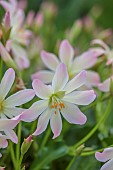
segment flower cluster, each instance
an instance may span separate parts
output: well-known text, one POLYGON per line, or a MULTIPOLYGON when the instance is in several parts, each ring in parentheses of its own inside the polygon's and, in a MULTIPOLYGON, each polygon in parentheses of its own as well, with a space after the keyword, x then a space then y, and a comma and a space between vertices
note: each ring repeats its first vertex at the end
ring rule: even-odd
MULTIPOLYGON (((56 47, 51 49, 48 42, 44 41, 44 38, 51 37, 51 33, 54 29, 51 32, 48 26, 46 31, 42 29, 45 27, 46 20, 51 24, 57 14, 58 10, 54 4, 50 3, 42 3, 41 8, 36 15, 32 10, 25 17, 25 9, 27 1, 8 0, 8 1, 0 0, 1 7, 4 8, 5 12, 0 28, 0 80, 0 149, 7 148, 9 140, 17 145, 17 151, 19 150, 21 144, 21 152, 19 156, 17 156, 17 163, 16 161, 17 170, 21 169, 20 165, 24 155, 27 152, 31 145, 33 136, 37 136, 44 132, 48 127, 50 122, 50 128, 53 133, 53 140, 62 134, 64 129, 63 123, 64 119, 71 124, 82 125, 89 121, 89 119, 84 111, 84 107, 86 109, 96 105, 95 110, 98 113, 94 113, 95 118, 100 120, 91 132, 81 142, 74 146, 69 148, 68 154, 72 156, 73 152, 71 153, 72 148, 73 148, 75 157, 75 148, 76 150, 76 155, 82 155, 81 147, 81 145, 100 127, 99 131, 101 132, 101 125, 110 109, 109 108, 109 104, 106 113, 105 111, 105 116, 100 115, 99 111, 101 111, 108 105, 103 106, 102 102, 107 99, 112 97, 113 93, 112 82, 113 84, 113 51, 102 39, 94 39, 91 43, 92 47, 88 48, 85 51, 79 52, 78 47, 74 48, 70 42, 74 45, 73 36, 77 37, 82 29, 83 25, 89 33, 90 31, 87 25, 88 22, 93 29, 93 24, 90 18, 86 17, 81 20, 76 21, 76 34, 74 29, 66 30, 66 34, 64 36, 64 40, 56 41, 56 47), (32 127, 30 131, 29 129, 24 137, 28 136, 22 143, 20 139, 21 135, 17 135, 22 130, 16 128, 21 122, 26 122, 21 126, 28 125, 32 122, 32 127), (101 72, 103 68, 105 68, 105 72, 101 72), (37 127, 35 127, 35 122, 37 123, 37 127), (44 35, 40 34, 44 31, 44 35), (68 36, 68 30, 70 33, 68 36), (39 54, 41 57, 37 57, 39 54), (31 104, 25 104, 29 102, 31 104)), ((95 155, 96 159, 102 162, 109 161, 102 166, 101 170, 113 170, 113 148, 111 147, 106 149, 101 153, 96 151, 95 155)), ((86 154, 83 147, 83 154, 86 154)), ((3 153, 1 151, 0 156, 1 158, 3 153)), ((15 160, 13 160, 13 164, 15 165, 15 160)), ((27 129, 25 128, 22 132, 27 129)))

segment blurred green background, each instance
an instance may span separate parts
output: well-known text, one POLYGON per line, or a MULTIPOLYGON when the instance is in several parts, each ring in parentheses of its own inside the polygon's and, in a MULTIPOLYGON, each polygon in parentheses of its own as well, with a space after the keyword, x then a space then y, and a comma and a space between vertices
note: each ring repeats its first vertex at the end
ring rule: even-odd
MULTIPOLYGON (((101 15, 99 17, 97 21, 98 25, 100 25, 104 28, 108 28, 109 27, 113 28, 113 18, 112 20, 113 12, 113 0, 53 0, 49 1, 49 0, 47 2, 53 2, 58 6, 59 10, 58 17, 57 15, 57 20, 56 22, 59 29, 63 29, 67 27, 72 25, 72 24, 75 20, 76 19, 80 18, 88 14, 89 11, 95 6, 96 6, 100 7, 101 11, 101 15)), ((39 8, 42 2, 46 2, 44 0, 28 0, 28 9, 26 10, 32 10, 30 9, 37 11, 39 8)), ((95 14, 96 16, 96 12, 95 10, 95 14)))

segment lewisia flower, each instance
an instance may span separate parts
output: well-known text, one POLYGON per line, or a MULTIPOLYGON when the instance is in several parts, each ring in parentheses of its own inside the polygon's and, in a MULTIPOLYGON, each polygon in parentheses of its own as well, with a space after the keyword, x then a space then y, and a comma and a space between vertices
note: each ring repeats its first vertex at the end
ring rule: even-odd
POLYGON ((29 45, 31 34, 32 36, 31 31, 25 29, 24 26, 24 22, 25 18, 24 11, 22 9, 18 9, 17 6, 17 1, 14 0, 9 2, 4 1, 0 1, 0 3, 4 8, 6 11, 5 17, 4 20, 4 24, 6 19, 7 23, 10 23, 10 28, 11 28, 9 40, 6 43, 6 48, 10 53, 10 49, 14 59, 14 60, 20 70, 26 68, 28 68, 30 64, 29 60, 27 56, 26 50, 22 47, 25 46, 29 45))
MULTIPOLYGON (((59 51, 59 55, 60 61, 59 60, 55 54, 49 53, 45 51, 42 51, 41 53, 41 57, 44 63, 51 71, 47 71, 45 70, 37 72, 32 75, 32 79, 39 79, 45 83, 47 83, 51 82, 52 79, 57 66, 61 62, 65 63, 66 67, 67 66, 69 77, 70 79, 74 77, 76 75, 81 71, 85 69, 89 69, 90 68, 96 63, 97 59, 98 56, 103 54, 103 50, 98 49, 94 50, 91 49, 85 52, 81 55, 77 57, 76 56, 74 60, 74 50, 70 44, 67 40, 63 40, 61 43, 59 51)), ((87 75, 87 84, 86 84, 88 87, 95 86, 100 82, 99 76, 96 72, 87 70, 87 75)))
MULTIPOLYGON (((92 41, 92 45, 96 45, 96 44, 100 46, 100 50, 101 48, 103 50, 105 55, 107 58, 106 66, 107 65, 113 64, 113 49, 110 49, 108 45, 103 41, 99 39, 96 39, 92 41)), ((96 50, 96 47, 95 48, 96 50)))
MULTIPOLYGON (((15 106, 19 106, 31 100, 35 95, 35 93, 33 89, 25 89, 18 92, 10 96, 6 99, 6 97, 11 88, 13 83, 15 79, 15 73, 13 69, 11 68, 9 68, 4 75, 1 81, 0 86, 0 118, 3 119, 11 118, 18 115, 22 113, 25 109, 18 107, 15 106)), ((1 132, 1 128, 0 130, 1 132)))
POLYGON ((102 162, 108 162, 106 163, 102 166, 100 170, 113 170, 113 147, 108 148, 104 149, 104 151, 102 153, 98 152, 96 152, 95 156, 97 160, 101 161, 102 162))
POLYGON ((53 139, 60 135, 62 128, 62 122, 61 115, 70 123, 75 124, 79 124, 81 125, 85 123, 87 119, 85 115, 81 112, 77 106, 78 105, 87 105, 94 101, 96 95, 95 95, 93 90, 83 91, 76 91, 76 88, 77 89, 85 83, 86 79, 86 71, 82 71, 70 81, 68 82, 69 76, 68 78, 68 73, 65 63, 60 63, 57 68, 54 76, 52 81, 52 85, 46 85, 41 81, 37 79, 33 81, 32 85, 35 92, 38 97, 42 99, 42 100, 36 102, 27 110, 22 113, 21 118, 23 121, 30 122, 34 120, 38 117, 39 117, 37 128, 33 135, 38 135, 45 131, 50 119, 50 124, 53 134, 54 134, 53 139))

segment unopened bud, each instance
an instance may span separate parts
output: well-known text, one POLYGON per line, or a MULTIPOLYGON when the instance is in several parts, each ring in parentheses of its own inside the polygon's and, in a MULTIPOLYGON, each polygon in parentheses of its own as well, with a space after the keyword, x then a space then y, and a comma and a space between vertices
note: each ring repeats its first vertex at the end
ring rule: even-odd
POLYGON ((4 22, 4 26, 7 31, 11 28, 10 18, 10 14, 9 11, 5 13, 4 22))
POLYGON ((24 142, 22 143, 21 150, 21 154, 23 155, 27 152, 31 145, 33 141, 32 139, 32 135, 31 134, 28 138, 24 139, 24 142))

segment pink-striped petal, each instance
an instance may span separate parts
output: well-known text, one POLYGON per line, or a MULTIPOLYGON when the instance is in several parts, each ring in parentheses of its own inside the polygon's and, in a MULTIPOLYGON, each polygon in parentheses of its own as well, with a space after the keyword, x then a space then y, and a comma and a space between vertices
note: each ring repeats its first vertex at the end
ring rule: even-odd
POLYGON ((101 154, 100 152, 96 152, 95 155, 96 159, 100 161, 101 162, 105 162, 113 158, 113 147, 109 148, 104 149, 104 150, 101 154))
POLYGON ((72 60, 74 56, 74 50, 68 41, 69 40, 63 40, 60 45, 59 53, 59 57, 60 57, 62 63, 63 61, 64 65, 65 63, 67 67, 70 66, 71 62, 72 64, 72 60))
POLYGON ((11 141, 17 144, 18 142, 18 138, 16 134, 13 130, 8 130, 8 129, 4 131, 5 133, 11 141))
POLYGON ((110 88, 110 79, 111 78, 107 79, 102 83, 99 84, 98 87, 101 91, 105 92, 109 92, 110 88))
POLYGON ((69 94, 64 96, 63 100, 68 102, 71 103, 79 105, 88 105, 94 101, 96 97, 96 96, 93 90, 88 90, 86 91, 75 91, 69 94))
POLYGON ((47 84, 51 82, 54 75, 54 73, 50 71, 43 70, 38 72, 37 72, 31 75, 31 78, 32 80, 37 79, 41 80, 43 83, 47 83, 47 84))
POLYGON ((45 65, 51 70, 55 71, 57 66, 58 66, 59 62, 57 58, 57 56, 52 53, 49 53, 43 50, 41 53, 41 57, 45 65))
POLYGON ((87 76, 86 81, 89 85, 93 86, 97 86, 100 82, 100 79, 99 74, 94 71, 90 71, 88 70, 87 72, 87 76))
POLYGON ((0 119, 0 131, 4 131, 12 129, 14 129, 19 122, 20 122, 20 118, 22 117, 19 116, 14 117, 16 118, 8 119, 0 119))
POLYGON ((48 109, 44 111, 39 118, 37 128, 35 132, 32 134, 36 136, 40 134, 45 131, 49 122, 51 115, 51 111, 48 109))
POLYGON ((86 80, 86 71, 81 71, 80 73, 67 83, 65 87, 64 86, 64 91, 66 91, 66 95, 67 94, 73 91, 81 86, 85 84, 86 80))
POLYGON ((52 92, 52 88, 51 90, 50 86, 45 85, 43 82, 37 79, 33 80, 33 81, 32 85, 35 92, 38 97, 42 99, 47 99, 51 96, 52 92))
POLYGON ((60 63, 62 64, 59 64, 57 68, 54 76, 52 82, 52 86, 54 91, 56 92, 63 89, 68 81, 68 72, 65 64, 64 63, 60 63))
POLYGON ((10 68, 5 72, 4 76, 1 81, 0 88, 0 99, 3 100, 6 96, 10 90, 14 81, 15 77, 15 73, 13 69, 11 68, 10 68))
POLYGON ((33 104, 28 110, 24 111, 21 115, 21 120, 25 121, 26 122, 31 122, 38 118, 38 117, 41 113, 47 109, 48 105, 48 101, 46 100, 42 100, 38 101, 34 103, 33 104))
POLYGON ((63 116, 69 123, 74 124, 78 124, 82 125, 86 123, 87 119, 87 118, 79 109, 76 105, 68 103, 69 102, 64 102, 63 100, 64 106, 64 108, 62 108, 61 112, 63 116))
POLYGON ((4 101, 5 105, 5 106, 9 107, 8 106, 10 107, 19 106, 23 104, 28 102, 28 101, 32 100, 32 99, 35 95, 35 94, 34 90, 30 89, 24 89, 26 90, 22 90, 14 94, 9 97, 4 101))
POLYGON ((96 62, 97 61, 97 57, 103 54, 103 51, 98 50, 98 51, 95 49, 91 49, 85 52, 81 55, 75 58, 72 66, 73 73, 76 73, 82 70, 87 69, 93 66, 96 62))
POLYGON ((55 113, 53 112, 50 120, 50 124, 53 134, 54 134, 53 139, 54 139, 60 135, 62 128, 62 121, 61 116, 59 111, 58 109, 55 113))

